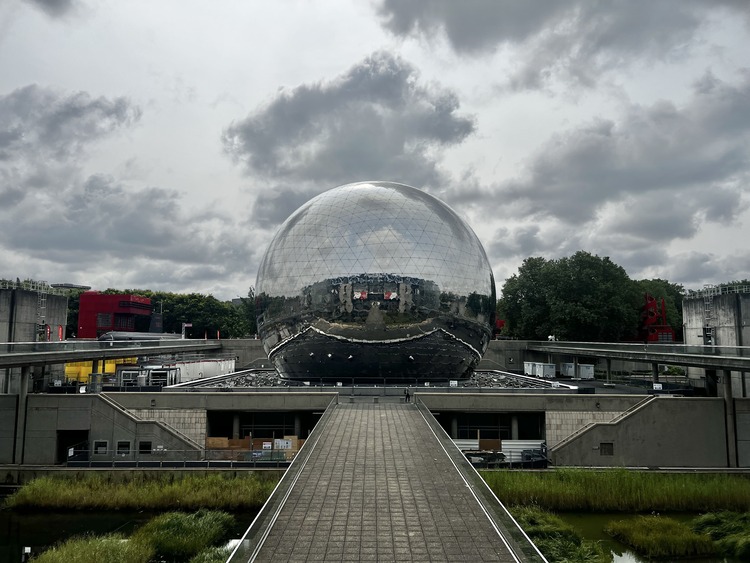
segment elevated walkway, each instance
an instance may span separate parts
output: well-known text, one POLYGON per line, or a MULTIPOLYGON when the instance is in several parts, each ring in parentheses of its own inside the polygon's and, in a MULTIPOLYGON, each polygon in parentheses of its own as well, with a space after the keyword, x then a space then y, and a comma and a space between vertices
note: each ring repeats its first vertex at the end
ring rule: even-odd
POLYGON ((329 407, 280 483, 231 556, 230 561, 488 561, 511 562, 545 560, 425 408, 414 404, 347 402, 329 407))

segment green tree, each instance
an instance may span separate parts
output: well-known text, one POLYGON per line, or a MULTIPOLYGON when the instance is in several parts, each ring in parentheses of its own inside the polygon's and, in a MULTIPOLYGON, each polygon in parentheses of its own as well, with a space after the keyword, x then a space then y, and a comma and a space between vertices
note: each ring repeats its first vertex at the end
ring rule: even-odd
POLYGON ((548 279, 551 263, 540 257, 530 257, 525 260, 519 269, 518 274, 507 279, 502 290, 502 296, 498 303, 498 315, 506 321, 505 332, 510 336, 528 339, 547 339, 552 327, 550 320, 551 315, 548 294, 548 279))
POLYGON ((555 260, 533 257, 525 260, 516 275, 511 276, 504 284, 499 305, 500 313, 506 321, 506 332, 511 336, 527 339, 546 339, 550 335, 566 340, 591 341, 615 341, 635 334, 638 324, 640 300, 637 286, 627 275, 623 268, 613 262, 607 257, 603 258, 580 250, 573 256, 555 260))

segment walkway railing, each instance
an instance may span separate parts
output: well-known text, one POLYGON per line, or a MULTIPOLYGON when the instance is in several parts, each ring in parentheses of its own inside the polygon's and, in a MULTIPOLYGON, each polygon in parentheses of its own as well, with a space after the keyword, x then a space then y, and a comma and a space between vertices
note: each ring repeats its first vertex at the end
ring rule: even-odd
POLYGON ((454 443, 417 395, 415 397, 415 404, 430 428, 443 447, 456 469, 462 476, 465 482, 500 536, 517 561, 530 562, 548 562, 545 558, 506 508, 454 443))
POLYGON ((338 395, 331 400, 325 411, 271 495, 239 542, 227 562, 246 562, 254 560, 287 499, 322 435, 333 410, 338 402, 338 395))

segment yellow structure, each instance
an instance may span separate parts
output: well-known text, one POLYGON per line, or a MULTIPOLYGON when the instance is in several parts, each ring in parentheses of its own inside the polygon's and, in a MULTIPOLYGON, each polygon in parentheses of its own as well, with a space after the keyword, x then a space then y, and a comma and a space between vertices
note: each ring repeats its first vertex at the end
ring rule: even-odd
MULTIPOLYGON (((85 361, 83 362, 72 362, 65 364, 65 377, 68 382, 73 382, 88 383, 93 369, 93 361, 85 361)), ((137 364, 137 357, 123 358, 106 360, 103 367, 100 371, 103 373, 112 374, 116 374, 116 365, 121 364, 137 364)))

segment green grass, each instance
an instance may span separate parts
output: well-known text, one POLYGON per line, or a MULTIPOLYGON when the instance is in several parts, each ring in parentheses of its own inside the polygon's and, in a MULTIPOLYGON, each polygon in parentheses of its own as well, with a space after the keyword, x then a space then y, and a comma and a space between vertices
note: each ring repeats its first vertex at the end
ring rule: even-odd
POLYGON ((86 563, 97 562, 120 563, 148 563, 154 555, 154 550, 150 545, 133 541, 126 540, 121 536, 115 534, 99 537, 84 537, 71 539, 58 546, 53 547, 31 559, 35 563, 86 563))
POLYGON ((234 524, 234 517, 224 512, 201 510, 191 514, 179 512, 166 513, 153 518, 134 533, 131 539, 137 543, 150 545, 158 556, 169 561, 186 561, 225 539, 229 531, 234 524))
POLYGON ((706 512, 720 510, 746 510, 750 503, 750 479, 740 475, 718 474, 666 474, 618 469, 595 471, 579 469, 558 469, 553 471, 525 472, 504 470, 500 471, 481 471, 483 478, 501 501, 508 505, 534 505, 554 511, 627 512, 706 512))
POLYGON ((510 509, 514 517, 550 563, 611 563, 610 554, 602 548, 598 542, 582 539, 574 529, 553 513, 534 506, 515 506, 510 509))
POLYGON ((231 553, 230 549, 223 547, 211 547, 201 552, 190 560, 189 563, 225 563, 231 553))
POLYGON ((639 516, 633 519, 615 521, 608 524, 605 528, 606 532, 623 543, 630 546, 640 554, 650 558, 669 558, 674 557, 685 558, 711 555, 715 553, 715 547, 710 537, 706 534, 698 534, 685 524, 665 516, 639 516))
POLYGON ((270 495, 278 480, 280 474, 252 473, 246 476, 230 477, 219 474, 179 478, 168 476, 156 478, 136 477, 126 482, 119 482, 97 475, 87 475, 79 479, 73 479, 46 477, 34 480, 6 499, 5 507, 18 510, 34 511, 39 510, 72 511, 79 510, 143 510, 148 511, 213 509, 237 512, 261 507, 270 495))
POLYGON ((750 559, 750 512, 740 513, 723 511, 716 513, 711 513, 700 516, 693 520, 692 528, 696 533, 707 534, 713 539, 722 555, 746 561, 750 559))

